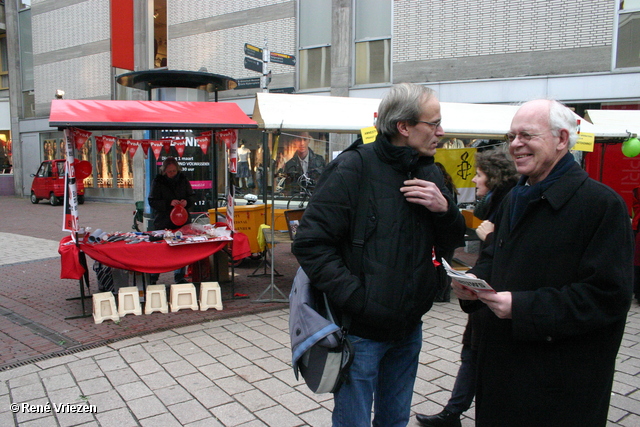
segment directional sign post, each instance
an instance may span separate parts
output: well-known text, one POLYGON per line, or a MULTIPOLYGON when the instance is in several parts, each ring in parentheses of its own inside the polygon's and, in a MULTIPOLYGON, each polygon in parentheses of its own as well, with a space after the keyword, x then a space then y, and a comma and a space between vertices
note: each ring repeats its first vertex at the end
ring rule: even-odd
MULTIPOLYGON (((256 79, 239 79, 237 89, 244 89, 262 87, 263 91, 268 91, 267 87, 271 80, 271 72, 269 69, 269 62, 273 62, 279 64, 295 66, 296 62, 295 56, 281 53, 271 52, 267 48, 265 39, 265 48, 260 48, 247 43, 244 44, 244 54, 245 52, 244 65, 245 68, 256 72, 262 73, 262 77, 259 78, 259 86, 256 86, 256 79)), ((289 90, 293 88, 283 88, 283 90, 289 90)))
POLYGON ((236 90, 247 89, 260 88, 260 77, 257 77, 253 78, 247 78, 237 79, 237 85, 236 90))

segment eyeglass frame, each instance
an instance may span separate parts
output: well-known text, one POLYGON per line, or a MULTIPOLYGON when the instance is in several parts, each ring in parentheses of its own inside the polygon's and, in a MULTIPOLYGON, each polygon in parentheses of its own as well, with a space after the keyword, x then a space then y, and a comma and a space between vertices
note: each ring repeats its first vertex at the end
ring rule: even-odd
POLYGON ((508 143, 512 143, 517 138, 518 138, 523 142, 528 143, 532 138, 541 136, 543 134, 531 134, 527 132, 519 132, 515 134, 510 132, 509 132, 504 135, 504 140, 508 143))
POLYGON ((441 126, 442 119, 439 119, 439 120, 435 122, 431 122, 419 120, 413 120, 414 122, 419 123, 424 123, 432 126, 436 129, 441 126))

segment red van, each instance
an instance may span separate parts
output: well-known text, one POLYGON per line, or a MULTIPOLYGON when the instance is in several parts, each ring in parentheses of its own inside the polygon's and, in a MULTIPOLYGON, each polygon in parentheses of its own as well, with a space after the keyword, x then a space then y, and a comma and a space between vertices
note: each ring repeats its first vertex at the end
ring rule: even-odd
MULTIPOLYGON (((52 206, 58 205, 63 200, 65 188, 65 176, 64 172, 65 166, 65 160, 59 159, 57 160, 48 160, 42 162, 36 174, 32 175, 33 179, 31 189, 30 199, 33 204, 37 204, 42 199, 48 199, 52 206)), ((77 179, 78 204, 84 204, 84 189, 83 180, 77 179)))

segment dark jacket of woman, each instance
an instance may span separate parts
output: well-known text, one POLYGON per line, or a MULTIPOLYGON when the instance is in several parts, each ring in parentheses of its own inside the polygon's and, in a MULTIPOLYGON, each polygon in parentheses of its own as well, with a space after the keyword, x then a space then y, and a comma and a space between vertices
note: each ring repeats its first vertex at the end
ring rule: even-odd
MULTIPOLYGON (((172 180, 165 175, 160 174, 156 176, 153 182, 148 200, 150 205, 156 213, 154 219, 154 229, 158 230, 169 229, 174 230, 181 227, 171 221, 170 214, 173 208, 171 204, 172 199, 188 201, 185 209, 189 210, 194 205, 195 199, 195 194, 186 176, 180 171, 172 180)), ((188 219, 187 223, 191 222, 188 219)))
POLYGON ((421 318, 431 307, 438 288, 438 282, 432 258, 432 248, 436 246, 446 249, 451 249, 462 245, 465 228, 464 219, 445 188, 442 175, 435 165, 433 157, 418 157, 417 152, 409 147, 395 147, 380 134, 374 143, 358 146, 361 156, 354 150, 347 150, 327 166, 316 188, 298 228, 292 249, 302 267, 315 287, 325 292, 337 312, 351 315, 350 334, 378 341, 402 339, 421 322, 421 318), (448 198, 449 210, 443 213, 433 213, 424 207, 407 201, 400 189, 411 176, 434 182, 448 198), (352 276, 349 266, 353 250, 351 239, 361 190, 368 193, 366 234, 361 277, 352 276), (365 183, 363 177, 363 162, 368 165, 368 176, 365 183))
POLYGON ((633 277, 633 246, 630 222, 624 201, 610 188, 589 178, 576 162, 558 180, 527 205, 518 221, 511 225, 512 203, 502 205, 496 216, 493 244, 483 252, 471 272, 484 279, 498 291, 512 291, 512 319, 500 319, 491 313, 484 325, 478 353, 478 384, 476 402, 476 426, 606 426, 617 351, 623 335, 627 313, 630 306, 633 277))

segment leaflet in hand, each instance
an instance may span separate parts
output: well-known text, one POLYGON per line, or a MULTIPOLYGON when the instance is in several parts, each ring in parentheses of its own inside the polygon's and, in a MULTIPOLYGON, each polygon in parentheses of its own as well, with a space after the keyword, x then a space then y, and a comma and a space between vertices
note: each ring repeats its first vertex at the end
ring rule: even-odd
POLYGON ((482 279, 475 278, 468 275, 462 272, 453 269, 446 261, 447 260, 442 259, 442 263, 446 271, 448 276, 455 280, 462 285, 472 291, 477 293, 482 292, 496 292, 487 282, 482 279))

